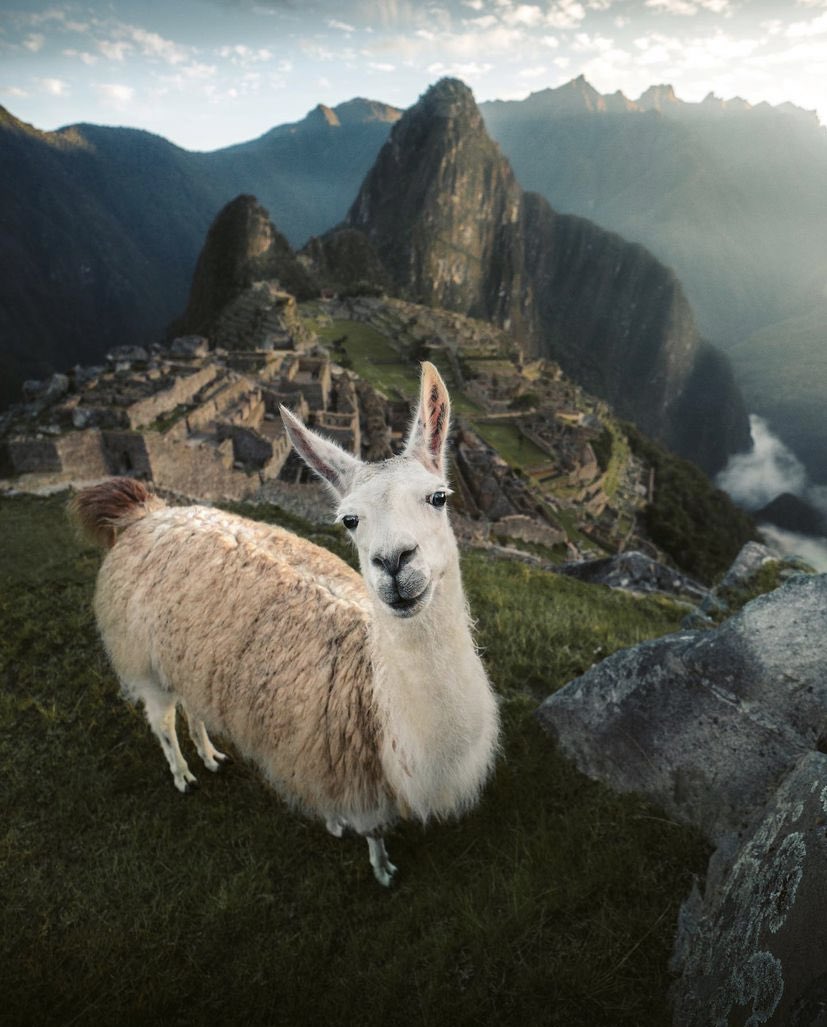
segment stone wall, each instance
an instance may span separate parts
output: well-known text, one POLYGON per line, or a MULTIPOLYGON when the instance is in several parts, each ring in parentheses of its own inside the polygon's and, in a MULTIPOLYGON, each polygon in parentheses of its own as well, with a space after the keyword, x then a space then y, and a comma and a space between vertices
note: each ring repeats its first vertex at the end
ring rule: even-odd
POLYGON ((213 501, 223 499, 241 500, 257 492, 260 482, 257 474, 249 474, 233 467, 233 445, 229 439, 217 445, 205 442, 198 442, 169 439, 154 433, 148 433, 145 437, 148 455, 152 469, 152 479, 158 487, 213 501))
POLYGON ((127 412, 130 427, 135 428, 151 424, 160 417, 173 411, 177 406, 191 402, 198 392, 216 378, 218 369, 215 364, 211 364, 191 374, 183 374, 175 379, 169 387, 134 403, 129 407, 127 412))

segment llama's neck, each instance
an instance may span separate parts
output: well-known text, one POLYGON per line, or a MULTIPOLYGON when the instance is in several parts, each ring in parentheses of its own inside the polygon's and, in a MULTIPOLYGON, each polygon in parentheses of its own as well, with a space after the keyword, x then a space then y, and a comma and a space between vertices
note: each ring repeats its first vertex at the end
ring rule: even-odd
POLYGON ((396 618, 381 609, 374 612, 373 633, 376 698, 383 723, 383 763, 402 810, 421 819, 452 814, 475 800, 492 758, 497 730, 497 714, 490 686, 473 642, 457 558, 446 571, 427 610, 411 619, 396 618))

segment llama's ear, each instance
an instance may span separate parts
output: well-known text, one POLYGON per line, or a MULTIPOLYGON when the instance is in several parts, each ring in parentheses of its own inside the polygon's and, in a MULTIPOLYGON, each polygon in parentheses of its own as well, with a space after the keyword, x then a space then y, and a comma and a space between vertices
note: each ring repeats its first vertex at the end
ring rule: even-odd
POLYGON ((422 362, 421 390, 416 416, 406 444, 405 455, 418 459, 427 469, 440 476, 445 474, 445 458, 450 419, 450 401, 446 386, 436 367, 429 362, 422 362))
POLYGON ((296 451, 312 470, 322 478, 339 497, 344 496, 349 490, 360 462, 335 443, 323 437, 305 426, 290 410, 280 404, 280 414, 286 431, 296 451))

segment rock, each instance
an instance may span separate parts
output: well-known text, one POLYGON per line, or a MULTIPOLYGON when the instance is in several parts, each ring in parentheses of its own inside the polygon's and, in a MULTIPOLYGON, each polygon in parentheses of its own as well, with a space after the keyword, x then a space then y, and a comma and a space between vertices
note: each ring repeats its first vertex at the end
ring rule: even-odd
POLYGON ((44 390, 41 394, 40 399, 44 406, 52 404, 65 395, 69 390, 69 379, 67 375, 60 373, 54 373, 46 384, 44 390))
POLYGON ((706 602, 710 595, 709 590, 696 581, 640 552, 630 551, 610 557, 562 564, 557 569, 559 573, 587 582, 644 593, 663 593, 690 600, 697 603, 706 602))
POLYGON ((205 357, 209 354, 209 342, 206 337, 199 335, 188 335, 186 336, 179 336, 172 340, 170 347, 171 353, 175 356, 192 359, 192 358, 205 357))
POLYGON ((767 800, 776 781, 805 753, 823 746, 827 714, 827 575, 795 576, 778 590, 754 600, 715 630, 679 632, 614 654, 545 700, 537 712, 543 726, 584 773, 618 790, 640 792, 677 820, 697 826, 713 841, 719 842, 731 832, 741 831, 767 800))
POLYGON ((827 929, 827 756, 808 752, 795 764, 733 859, 720 851, 712 858, 704 899, 696 891, 682 909, 671 969, 683 975, 673 988, 674 1027, 726 1027, 734 1023, 777 1027, 823 1027, 827 1020, 827 974, 825 968, 827 929))
POLYGON ((149 361, 149 353, 144 347, 140 346, 125 345, 115 347, 109 350, 106 355, 107 360, 112 364, 123 364, 130 365, 133 363, 145 363, 149 361))
POLYGON ((779 555, 764 545, 757 542, 747 542, 741 550, 719 585, 719 589, 732 588, 744 588, 766 563, 780 560, 779 555))

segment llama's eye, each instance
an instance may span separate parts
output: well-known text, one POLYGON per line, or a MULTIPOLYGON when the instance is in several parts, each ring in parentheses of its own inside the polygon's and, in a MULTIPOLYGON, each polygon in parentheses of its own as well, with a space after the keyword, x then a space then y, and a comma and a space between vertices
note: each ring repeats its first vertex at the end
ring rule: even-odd
POLYGON ((443 491, 437 491, 427 497, 427 500, 433 507, 438 508, 444 507, 447 500, 447 493, 443 491))
POLYGON ((342 518, 342 522, 347 530, 354 530, 358 526, 359 518, 357 515, 349 514, 351 515, 346 515, 342 518))

